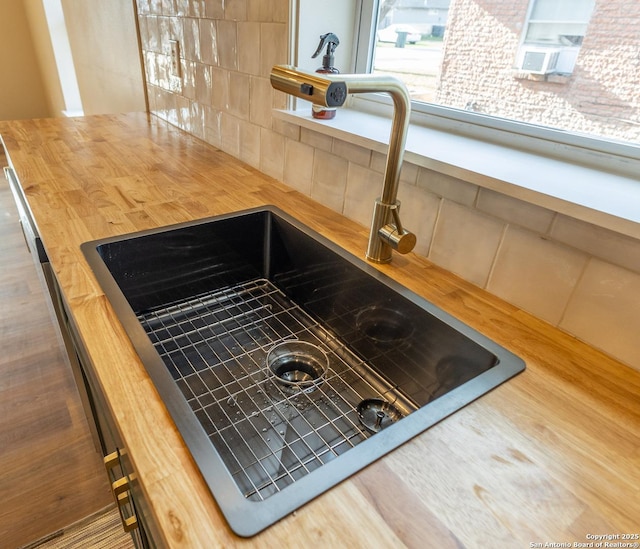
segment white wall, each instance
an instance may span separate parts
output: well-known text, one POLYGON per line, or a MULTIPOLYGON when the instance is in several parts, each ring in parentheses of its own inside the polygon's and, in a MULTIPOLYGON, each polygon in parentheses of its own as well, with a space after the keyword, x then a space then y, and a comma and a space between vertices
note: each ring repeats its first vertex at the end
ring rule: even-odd
POLYGON ((86 1, 88 0, 61 0, 84 114, 95 114, 140 111, 146 110, 145 91, 138 44, 135 11, 132 0, 86 1))
POLYGON ((48 116, 50 112, 50 106, 47 96, 36 49, 32 39, 32 34, 29 22, 28 11, 30 2, 21 0, 1 0, 0 5, 0 78, 2 83, 0 87, 0 119, 5 120, 44 117, 48 116))

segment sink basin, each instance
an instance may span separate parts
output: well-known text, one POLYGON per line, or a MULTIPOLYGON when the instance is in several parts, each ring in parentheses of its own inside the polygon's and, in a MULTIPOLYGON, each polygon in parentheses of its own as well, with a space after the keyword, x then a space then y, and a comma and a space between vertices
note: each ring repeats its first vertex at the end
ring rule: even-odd
POLYGON ((230 526, 238 535, 250 537, 524 369, 521 359, 340 248, 275 207, 266 207, 84 244, 81 248, 142 360, 230 526))

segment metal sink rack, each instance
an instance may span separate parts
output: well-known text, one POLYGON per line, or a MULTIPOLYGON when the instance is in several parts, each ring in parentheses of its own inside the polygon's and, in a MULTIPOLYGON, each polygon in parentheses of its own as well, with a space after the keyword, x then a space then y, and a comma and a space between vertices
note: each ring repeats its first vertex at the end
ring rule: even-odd
POLYGON ((382 399, 393 404, 405 415, 419 408, 414 402, 400 394, 381 376, 374 372, 333 334, 323 327, 268 280, 256 279, 231 288, 204 294, 136 315, 244 497, 251 501, 261 501, 273 495, 372 436, 359 420, 357 406, 367 399, 382 399), (291 393, 278 382, 265 364, 266 355, 271 346, 288 339, 297 339, 315 344, 329 355, 329 370, 313 391, 291 393))

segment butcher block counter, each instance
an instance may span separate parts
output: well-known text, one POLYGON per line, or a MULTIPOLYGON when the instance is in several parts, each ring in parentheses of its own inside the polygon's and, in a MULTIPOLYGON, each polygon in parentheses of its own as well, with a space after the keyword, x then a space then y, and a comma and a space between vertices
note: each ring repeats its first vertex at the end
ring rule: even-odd
POLYGON ((161 538, 155 541, 167 547, 483 547, 638 547, 640 530, 640 373, 420 258, 395 254, 392 264, 377 268, 524 359, 528 369, 252 538, 239 538, 230 530, 132 346, 80 251, 81 243, 273 203, 353 254, 362 257, 367 244, 368 230, 214 148, 145 113, 77 118, 0 122, 0 133, 25 193, 62 292, 87 351, 146 500, 146 517, 161 538))

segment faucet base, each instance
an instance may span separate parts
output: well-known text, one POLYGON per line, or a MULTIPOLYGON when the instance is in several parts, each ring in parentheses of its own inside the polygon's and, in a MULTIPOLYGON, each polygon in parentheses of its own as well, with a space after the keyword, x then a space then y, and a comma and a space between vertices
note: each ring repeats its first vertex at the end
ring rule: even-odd
POLYGON ((390 244, 381 239, 379 233, 380 229, 387 225, 392 217, 391 209, 399 207, 398 203, 392 205, 383 203, 379 197, 375 202, 368 245, 366 255, 366 259, 375 263, 387 263, 391 262, 392 256, 392 248, 390 244))
POLYGON ((390 258, 377 259, 368 255, 366 255, 366 259, 370 262, 380 264, 387 264, 391 262, 391 258, 389 257, 390 258))

